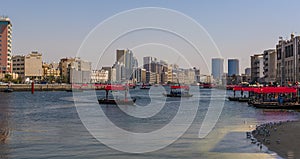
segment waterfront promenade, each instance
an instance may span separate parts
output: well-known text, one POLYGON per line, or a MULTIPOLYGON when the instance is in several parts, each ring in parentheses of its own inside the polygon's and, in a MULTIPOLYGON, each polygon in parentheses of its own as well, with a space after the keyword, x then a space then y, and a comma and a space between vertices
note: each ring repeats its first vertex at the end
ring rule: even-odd
MULTIPOLYGON (((63 91, 70 90, 71 88, 71 84, 34 84, 34 90, 37 91, 63 91)), ((14 84, 9 87, 15 91, 31 91, 31 84, 14 84)), ((7 87, 6 85, 0 85, 0 92, 3 92, 7 87)))

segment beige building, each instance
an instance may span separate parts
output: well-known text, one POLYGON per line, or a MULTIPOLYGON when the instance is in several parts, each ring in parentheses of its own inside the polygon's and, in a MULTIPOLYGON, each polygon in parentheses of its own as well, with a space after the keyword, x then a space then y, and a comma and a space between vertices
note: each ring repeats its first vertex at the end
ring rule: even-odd
POLYGON ((109 77, 109 72, 110 71, 106 70, 100 69, 102 70, 93 70, 91 73, 91 83, 106 83, 108 81, 109 77))
POLYGON ((299 59, 300 49, 300 36, 294 36, 294 34, 291 34, 291 38, 288 40, 284 40, 281 38, 276 46, 277 58, 277 75, 276 77, 278 82, 282 85, 291 84, 297 81, 299 81, 300 77, 300 67, 299 63, 300 57, 299 59))
POLYGON ((43 73, 42 64, 42 54, 35 51, 25 56, 25 77, 27 77, 33 79, 41 79, 43 73))
POLYGON ((42 68, 43 66, 43 78, 53 77, 55 78, 59 78, 60 76, 60 71, 58 67, 58 63, 54 63, 46 64, 48 63, 43 63, 42 68))
POLYGON ((25 78, 36 79, 41 79, 42 75, 43 75, 42 58, 42 54, 41 54, 37 52, 31 52, 30 54, 23 56, 25 55, 17 55, 12 57, 12 72, 16 74, 18 74, 19 77, 23 78, 23 81, 25 78))
POLYGON ((269 50, 265 50, 263 54, 263 72, 265 82, 275 82, 276 80, 276 74, 277 62, 277 58, 275 49, 267 49, 269 50))

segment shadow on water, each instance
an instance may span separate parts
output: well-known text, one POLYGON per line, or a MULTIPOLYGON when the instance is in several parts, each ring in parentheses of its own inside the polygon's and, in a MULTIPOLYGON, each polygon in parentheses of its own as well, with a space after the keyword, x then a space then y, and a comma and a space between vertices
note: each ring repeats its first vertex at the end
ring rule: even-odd
POLYGON ((2 93, 1 93, 0 102, 0 157, 1 159, 5 159, 8 158, 9 149, 8 145, 11 128, 10 129, 9 120, 10 116, 9 103, 11 95, 10 94, 2 93))

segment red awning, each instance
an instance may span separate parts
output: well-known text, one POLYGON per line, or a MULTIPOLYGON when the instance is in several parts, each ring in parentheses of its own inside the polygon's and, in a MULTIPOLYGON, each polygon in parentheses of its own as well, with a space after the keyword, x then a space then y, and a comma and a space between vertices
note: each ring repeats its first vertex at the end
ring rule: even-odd
POLYGON ((188 90, 189 88, 189 86, 171 86, 171 89, 184 89, 188 90))
POLYGON ((297 91, 297 89, 296 88, 288 87, 262 87, 258 89, 253 92, 260 93, 296 93, 297 91))
POLYGON ((105 85, 105 90, 125 90, 125 86, 123 85, 105 85))

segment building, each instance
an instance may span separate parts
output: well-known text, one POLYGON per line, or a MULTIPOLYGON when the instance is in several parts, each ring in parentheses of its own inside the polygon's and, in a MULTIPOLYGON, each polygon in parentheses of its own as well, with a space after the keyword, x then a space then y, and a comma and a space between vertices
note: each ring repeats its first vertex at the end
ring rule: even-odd
POLYGON ((247 75, 251 76, 251 68, 245 68, 245 75, 247 75))
POLYGON ((224 74, 224 59, 222 58, 212 58, 212 75, 214 80, 217 81, 221 80, 222 75, 224 74))
POLYGON ((59 63, 54 63, 54 62, 49 64, 47 63, 43 63, 42 65, 43 71, 43 75, 42 75, 44 80, 45 80, 52 83, 53 82, 58 81, 56 80, 60 79, 60 74, 59 63))
POLYGON ((133 52, 132 51, 128 49, 123 49, 125 50, 117 50, 116 53, 116 60, 115 65, 124 65, 125 72, 122 72, 122 78, 118 80, 121 81, 123 81, 132 79, 134 71, 134 69, 138 67, 138 63, 137 59, 133 56, 133 52), (124 79, 123 77, 124 75, 124 79))
POLYGON ((91 75, 91 83, 107 83, 109 78, 109 71, 107 70, 102 69, 100 70, 92 70, 91 75))
POLYGON ((70 77, 69 66, 71 63, 75 61, 75 58, 62 58, 61 60, 60 58, 59 66, 61 81, 61 82, 65 83, 69 83, 70 82, 70 78, 68 77, 70 77))
MULTIPOLYGON (((112 81, 112 76, 113 76, 113 68, 112 67, 102 67, 102 69, 101 70, 105 70, 105 71, 108 71, 108 81, 107 81, 109 84, 112 81)), ((115 74, 114 74, 114 77, 115 77, 115 74)), ((114 73, 116 73, 114 72, 114 73)))
POLYGON ((116 62, 122 63, 125 64, 126 50, 116 50, 116 62))
POLYGON ((263 66, 264 68, 263 61, 263 54, 256 54, 252 56, 251 57, 251 81, 254 82, 262 82, 265 80, 263 79, 264 77, 263 71, 264 72, 263 66))
POLYGON ((59 67, 61 78, 62 82, 69 83, 90 83, 91 81, 91 62, 86 61, 79 59, 81 58, 75 57, 77 58, 64 58, 60 60, 59 67))
POLYGON ((157 62, 157 58, 149 56, 145 57, 143 57, 143 67, 146 71, 155 72, 154 70, 151 70, 152 66, 151 68, 151 63, 156 63, 157 62))
POLYGON ((228 59, 228 76, 239 75, 239 60, 237 59, 228 59))
POLYGON ((277 61, 276 53, 275 49, 268 49, 263 52, 263 69, 264 81, 267 82, 274 82, 276 81, 276 77, 277 61))
POLYGON ((12 62, 11 64, 12 56, 12 25, 10 19, 7 17, 1 17, 0 15, 0 73, 6 74, 7 73, 12 73, 12 62))
POLYGON ((34 80, 40 80, 42 78, 43 72, 42 63, 43 65, 42 58, 42 54, 37 52, 38 51, 34 51, 29 54, 25 56, 24 62, 25 68, 24 75, 25 73, 25 78, 28 78, 34 80))
POLYGON ((25 56, 23 55, 16 55, 12 57, 12 72, 18 74, 18 76, 22 78, 23 80, 25 77, 25 56))
POLYGON ((71 62, 68 67, 68 72, 70 73, 69 78, 69 83, 90 83, 91 81, 91 62, 85 61, 79 58, 75 58, 75 61, 71 62))
POLYGON ((300 52, 300 40, 299 42, 300 36, 294 36, 294 34, 291 34, 291 36, 289 40, 283 40, 281 37, 276 46, 277 60, 277 71, 276 78, 278 82, 282 85, 292 84, 300 79, 300 69, 299 60, 300 60, 299 56, 300 52))

